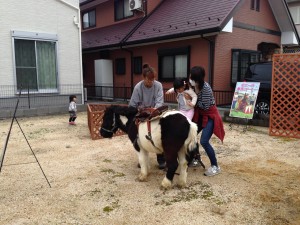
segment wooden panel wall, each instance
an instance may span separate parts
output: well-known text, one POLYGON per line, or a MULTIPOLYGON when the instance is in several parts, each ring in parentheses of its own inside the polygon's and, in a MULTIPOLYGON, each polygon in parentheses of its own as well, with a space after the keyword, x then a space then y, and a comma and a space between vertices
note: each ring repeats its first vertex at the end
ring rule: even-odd
POLYGON ((275 136, 291 137, 296 138, 300 138, 300 54, 275 54, 273 57, 272 92, 271 102, 270 123, 269 134, 275 136))

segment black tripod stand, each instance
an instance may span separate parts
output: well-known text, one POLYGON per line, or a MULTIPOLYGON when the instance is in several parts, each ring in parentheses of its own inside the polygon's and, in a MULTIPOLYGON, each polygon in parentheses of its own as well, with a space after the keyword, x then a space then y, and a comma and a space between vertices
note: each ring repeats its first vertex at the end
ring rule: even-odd
POLYGON ((5 142, 2 154, 0 158, 0 173, 2 168, 5 154, 7 147, 7 146, 11 132, 12 126, 15 119, 17 123, 28 145, 32 153, 35 158, 35 159, 39 166, 50 188, 51 188, 51 186, 40 164, 36 156, 29 143, 27 138, 26 138, 25 134, 22 129, 16 117, 17 107, 18 109, 19 101, 20 97, 22 88, 20 88, 20 90, 16 105, 15 107, 13 116, 11 122, 9 131, 5 142))

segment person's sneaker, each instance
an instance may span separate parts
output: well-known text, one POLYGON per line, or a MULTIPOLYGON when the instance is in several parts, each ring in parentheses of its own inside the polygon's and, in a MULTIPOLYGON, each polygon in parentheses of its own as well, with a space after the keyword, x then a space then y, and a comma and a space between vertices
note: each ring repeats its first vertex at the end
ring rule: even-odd
POLYGON ((214 165, 208 168, 208 170, 203 174, 206 176, 213 176, 219 174, 221 171, 220 167, 218 167, 214 165))

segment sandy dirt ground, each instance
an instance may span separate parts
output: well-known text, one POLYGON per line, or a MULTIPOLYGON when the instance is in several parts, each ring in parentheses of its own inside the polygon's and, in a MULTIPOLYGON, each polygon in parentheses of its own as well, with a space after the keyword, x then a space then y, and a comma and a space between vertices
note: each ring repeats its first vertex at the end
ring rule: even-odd
MULTIPOLYGON (((68 124, 68 115, 49 116, 17 119, 37 159, 33 155, 16 121, 14 122, 8 144, 0 177, 0 224, 115 224, 168 224, 173 225, 192 224, 213 224, 217 225, 248 224, 284 224, 300 224, 300 140, 296 139, 268 136, 268 128, 248 126, 247 132, 243 132, 244 126, 234 125, 231 130, 229 124, 225 123, 226 136, 223 145, 216 137, 212 139, 222 171, 220 175, 209 177, 203 176, 204 168, 188 168, 187 187, 182 189, 175 187, 166 191, 159 188, 165 172, 158 169, 155 155, 151 155, 151 172, 147 182, 138 182, 136 179, 139 173, 137 166, 137 157, 132 145, 126 135, 115 137, 111 139, 91 140, 87 123, 87 114, 81 111, 78 116, 76 127, 68 124), (50 183, 50 188, 42 172, 41 167, 50 183)), ((0 142, 3 147, 7 136, 11 119, 0 120, 0 142)), ((207 167, 210 162, 201 148, 202 159, 207 167)))

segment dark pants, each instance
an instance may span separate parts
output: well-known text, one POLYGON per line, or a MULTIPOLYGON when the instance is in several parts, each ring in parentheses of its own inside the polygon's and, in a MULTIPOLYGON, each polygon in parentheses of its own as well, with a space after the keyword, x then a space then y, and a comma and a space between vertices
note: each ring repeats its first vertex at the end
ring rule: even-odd
POLYGON ((70 115, 69 120, 69 122, 74 122, 75 121, 77 117, 76 112, 72 111, 69 111, 70 115))
POLYGON ((213 133, 214 126, 214 122, 213 120, 209 118, 206 126, 202 130, 201 138, 200 139, 200 143, 206 152, 210 160, 211 165, 213 165, 218 166, 217 161, 215 154, 215 152, 213 148, 210 144, 209 142, 211 137, 213 133))
POLYGON ((69 122, 74 122, 75 121, 77 117, 70 117, 69 120, 69 122))

